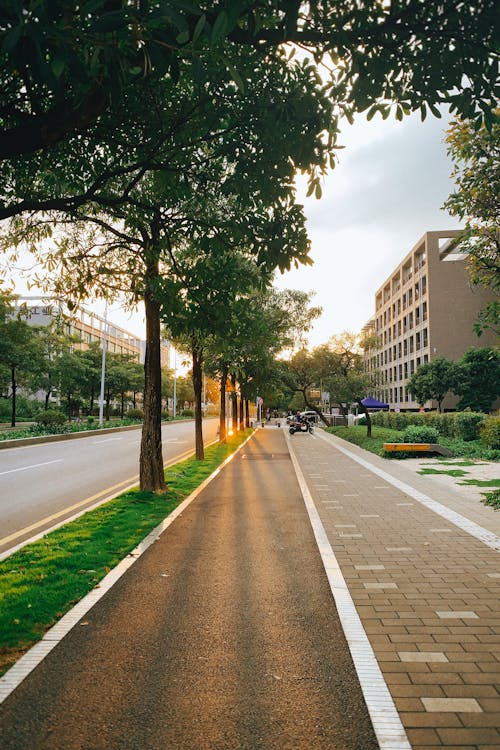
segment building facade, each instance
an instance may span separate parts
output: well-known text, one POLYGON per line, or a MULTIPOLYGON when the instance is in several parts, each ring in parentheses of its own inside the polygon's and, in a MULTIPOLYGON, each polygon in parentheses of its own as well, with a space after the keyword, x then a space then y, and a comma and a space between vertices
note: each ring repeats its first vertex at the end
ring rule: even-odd
MULTIPOLYGON (((100 347, 105 337, 107 352, 128 355, 138 362, 144 362, 145 350, 145 342, 138 337, 99 315, 82 307, 69 312, 61 301, 51 298, 29 297, 22 297, 17 300, 17 307, 22 309, 27 321, 32 325, 49 325, 55 320, 59 321, 65 333, 78 337, 81 340, 75 343, 75 348, 85 348, 93 342, 99 342, 100 347)), ((170 344, 165 338, 161 343, 161 366, 170 367, 170 344)))
MULTIPOLYGON (((365 353, 365 366, 377 383, 373 394, 380 400, 388 403, 393 410, 418 410, 419 406, 407 388, 407 381, 419 366, 438 356, 453 360, 459 360, 468 348, 489 346, 497 343, 493 332, 487 332, 479 339, 473 329, 478 313, 492 298, 489 290, 471 285, 466 265, 466 256, 457 250, 455 240, 460 231, 427 231, 375 293, 375 316, 364 326, 363 335, 368 343, 365 353)), ((449 394, 442 405, 444 409, 452 409, 456 404, 457 398, 449 394)), ((437 403, 428 401, 425 408, 437 408, 437 403)))

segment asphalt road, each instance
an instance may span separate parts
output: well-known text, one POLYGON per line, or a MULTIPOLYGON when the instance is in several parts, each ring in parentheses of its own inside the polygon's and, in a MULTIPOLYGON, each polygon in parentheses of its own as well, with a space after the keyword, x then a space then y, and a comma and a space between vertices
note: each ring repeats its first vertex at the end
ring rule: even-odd
MULTIPOLYGON (((82 439, 0 450, 0 553, 12 547, 115 491, 135 481, 139 471, 139 457, 141 429, 119 433, 103 434, 90 434, 82 439)), ((194 448, 194 421, 166 424, 162 431, 164 460, 168 461, 194 448)), ((215 438, 218 420, 206 420, 204 424, 204 439, 209 442, 215 438)))
POLYGON ((3 750, 277 750, 374 750, 378 747, 357 680, 283 436, 280 430, 261 430, 198 497, 31 674, 0 707, 0 735, 3 750))

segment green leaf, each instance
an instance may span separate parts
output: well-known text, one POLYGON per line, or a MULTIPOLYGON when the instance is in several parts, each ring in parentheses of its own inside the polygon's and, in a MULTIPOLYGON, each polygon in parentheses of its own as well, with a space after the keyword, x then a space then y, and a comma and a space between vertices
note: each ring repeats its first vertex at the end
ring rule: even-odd
POLYGON ((52 71, 58 79, 61 75, 65 67, 65 61, 59 58, 56 58, 52 63, 51 65, 52 71))
POLYGON ((322 189, 320 184, 319 181, 318 181, 315 188, 315 198, 319 200, 322 196, 322 189))
POLYGON ((243 93, 245 92, 245 84, 239 73, 233 65, 226 60, 224 61, 226 66, 233 80, 236 84, 239 90, 243 93))
POLYGON ((181 31, 176 38, 177 43, 181 45, 187 43, 189 40, 190 36, 188 31, 181 31))
POLYGON ((216 20, 212 29, 211 37, 211 41, 214 45, 221 40, 226 34, 228 29, 228 17, 226 12, 222 11, 218 16, 216 20))
POLYGON ((206 22, 206 16, 204 13, 198 20, 195 27, 193 34, 193 42, 196 42, 200 36, 205 26, 206 22))

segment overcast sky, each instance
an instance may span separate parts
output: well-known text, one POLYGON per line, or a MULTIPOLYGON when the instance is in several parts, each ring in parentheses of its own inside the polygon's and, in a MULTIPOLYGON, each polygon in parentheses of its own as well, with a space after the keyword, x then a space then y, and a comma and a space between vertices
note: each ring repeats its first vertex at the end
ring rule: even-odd
MULTIPOLYGON (((305 198, 306 188, 305 180, 299 179, 299 201, 304 203, 314 265, 277 276, 275 286, 316 292, 312 303, 323 307, 323 315, 316 323, 309 337, 312 346, 327 342, 330 337, 345 330, 358 332, 374 312, 374 292, 426 231, 458 228, 458 223, 440 208, 454 186, 451 180, 452 163, 447 157, 444 139, 448 118, 438 119, 429 117, 423 124, 417 114, 399 122, 392 120, 382 121, 377 115, 370 123, 361 115, 352 126, 344 124, 339 142, 346 147, 339 151, 339 164, 323 182, 323 199, 305 198)), ((130 315, 114 304, 110 313, 110 320, 135 334, 144 337, 144 317, 142 311, 130 315)), ((16 287, 17 294, 26 294, 25 284, 21 282, 16 287)), ((103 303, 89 305, 98 312, 103 312, 103 303)))

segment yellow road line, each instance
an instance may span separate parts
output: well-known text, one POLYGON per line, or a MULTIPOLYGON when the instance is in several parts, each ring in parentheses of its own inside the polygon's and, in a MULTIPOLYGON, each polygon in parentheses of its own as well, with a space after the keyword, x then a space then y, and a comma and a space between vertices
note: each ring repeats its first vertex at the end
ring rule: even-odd
MULTIPOLYGON (((91 503, 101 497, 107 500, 113 499, 107 495, 120 488, 124 488, 139 480, 139 475, 135 475, 105 489, 77 503, 47 517, 31 525, 0 539, 0 545, 6 544, 34 530, 49 524, 65 515, 69 514, 73 511, 86 505, 91 503)), ((164 469, 184 459, 193 454, 193 448, 171 459, 164 464, 164 469)))

